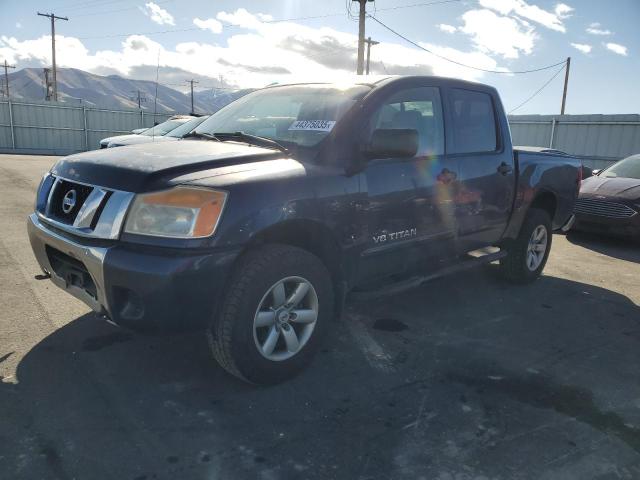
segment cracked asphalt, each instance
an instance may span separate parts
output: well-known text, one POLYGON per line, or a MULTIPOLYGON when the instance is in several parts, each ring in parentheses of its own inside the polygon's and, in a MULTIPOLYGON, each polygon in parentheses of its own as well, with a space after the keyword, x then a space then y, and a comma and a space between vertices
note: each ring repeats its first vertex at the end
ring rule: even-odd
POLYGON ((267 388, 251 387, 225 374, 211 359, 202 334, 145 338, 100 321, 82 304, 42 279, 27 240, 25 224, 40 177, 56 159, 51 157, 1 155, 0 160, 0 479, 435 479, 441 480, 502 479, 640 479, 640 244, 576 234, 556 235, 544 277, 524 288, 504 284, 491 267, 444 278, 402 294, 363 303, 349 302, 345 317, 335 323, 325 347, 308 370, 290 382, 267 388))

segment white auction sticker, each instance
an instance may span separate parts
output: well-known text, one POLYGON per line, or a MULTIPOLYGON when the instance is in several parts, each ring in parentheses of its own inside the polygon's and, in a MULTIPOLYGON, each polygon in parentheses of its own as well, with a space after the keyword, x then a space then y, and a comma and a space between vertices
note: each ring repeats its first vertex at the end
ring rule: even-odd
POLYGON ((292 123, 288 130, 303 131, 315 131, 330 132, 334 126, 337 121, 321 120, 299 120, 292 123))

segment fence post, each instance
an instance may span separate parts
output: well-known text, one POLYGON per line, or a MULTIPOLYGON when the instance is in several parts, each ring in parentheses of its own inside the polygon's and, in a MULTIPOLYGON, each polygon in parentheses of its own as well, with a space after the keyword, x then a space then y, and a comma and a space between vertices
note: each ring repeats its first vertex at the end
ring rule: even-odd
POLYGON ((83 123, 84 133, 85 147, 85 151, 89 151, 88 139, 87 120, 86 111, 86 107, 83 105, 82 109, 83 113, 83 123))
POLYGON ((8 106, 9 112, 10 128, 12 145, 12 149, 16 150, 15 140, 14 125, 13 118, 12 105, 11 100, 12 99, 8 98, 8 106))
POLYGON ((553 148, 554 138, 555 127, 556 125, 556 121, 555 117, 552 119, 551 130, 549 145, 549 148, 553 148))

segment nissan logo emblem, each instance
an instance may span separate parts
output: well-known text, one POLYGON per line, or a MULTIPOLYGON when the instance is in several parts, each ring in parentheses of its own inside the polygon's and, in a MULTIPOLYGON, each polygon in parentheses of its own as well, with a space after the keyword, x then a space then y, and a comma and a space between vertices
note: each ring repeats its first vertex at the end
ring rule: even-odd
POLYGON ((76 202, 76 195, 77 197, 76 191, 73 189, 68 191, 65 195, 62 200, 62 209, 65 214, 67 214, 71 212, 75 206, 76 202))

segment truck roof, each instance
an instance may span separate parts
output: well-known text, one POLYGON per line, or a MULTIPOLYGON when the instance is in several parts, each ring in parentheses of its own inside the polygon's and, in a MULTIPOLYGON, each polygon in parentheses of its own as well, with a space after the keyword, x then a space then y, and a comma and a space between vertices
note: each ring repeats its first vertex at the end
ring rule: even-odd
POLYGON ((468 87, 488 89, 495 91, 495 88, 486 84, 464 80, 449 77, 445 77, 430 75, 413 75, 409 76, 393 75, 373 75, 363 76, 353 75, 334 82, 310 81, 302 81, 272 84, 263 88, 274 88, 288 86, 319 85, 335 86, 343 88, 346 86, 368 86, 372 88, 400 81, 406 81, 410 79, 429 79, 434 80, 438 83, 445 83, 464 88, 468 87))

